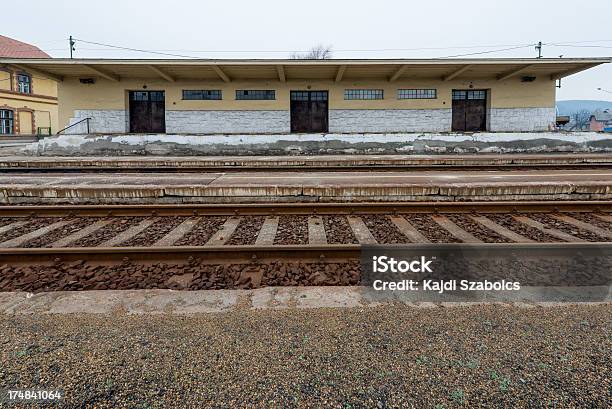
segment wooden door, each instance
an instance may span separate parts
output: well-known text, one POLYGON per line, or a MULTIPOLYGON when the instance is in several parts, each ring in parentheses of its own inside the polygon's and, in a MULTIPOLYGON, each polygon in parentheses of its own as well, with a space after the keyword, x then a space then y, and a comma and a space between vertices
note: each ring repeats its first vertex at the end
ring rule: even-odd
POLYGON ((461 132, 464 131, 471 132, 486 131, 486 108, 487 104, 486 95, 486 90, 453 90, 452 95, 452 130, 461 132))
POLYGON ((19 133, 22 135, 34 135, 33 123, 32 125, 33 119, 32 112, 28 111, 19 111, 19 133))
POLYGON ((165 133, 165 95, 164 91, 129 91, 129 98, 130 133, 165 133))
POLYGON ((291 132, 298 133, 307 133, 311 132, 318 133, 324 133, 328 132, 328 91, 291 91, 291 100, 290 104, 291 120, 291 132))

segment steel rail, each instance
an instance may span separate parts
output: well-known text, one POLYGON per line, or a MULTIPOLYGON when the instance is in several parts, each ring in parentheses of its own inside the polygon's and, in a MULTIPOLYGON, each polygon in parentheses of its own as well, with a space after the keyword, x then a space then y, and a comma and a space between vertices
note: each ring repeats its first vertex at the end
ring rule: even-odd
POLYGON ((379 165, 373 164, 338 166, 222 166, 196 167, 69 167, 55 167, 51 168, 33 167, 0 167, 0 171, 4 173, 39 174, 64 173, 77 174, 98 173, 131 173, 138 174, 161 173, 217 173, 222 172, 233 173, 278 171, 282 172, 311 171, 324 171, 349 172, 369 170, 376 171, 425 171, 448 170, 471 171, 524 170, 563 170, 606 169, 612 168, 612 162, 587 162, 583 163, 556 164, 554 163, 548 164, 511 163, 494 165, 490 164, 479 165, 475 164, 447 164, 433 165, 429 164, 421 165, 416 164, 404 165, 379 165))
MULTIPOLYGON (((144 247, 104 247, 54 248, 0 248, 0 263, 14 265, 36 265, 78 261, 85 261, 92 264, 115 265, 127 262, 131 263, 152 264, 160 262, 183 262, 198 258, 200 262, 207 264, 226 264, 265 263, 278 260, 298 262, 345 262, 351 260, 359 260, 363 246, 358 244, 332 244, 328 245, 283 245, 261 246, 250 245, 222 246, 144 247)), ((474 244, 456 243, 402 244, 367 246, 389 249, 395 248, 408 249, 413 248, 422 251, 441 249, 458 249, 479 252, 489 250, 507 249, 508 251, 527 250, 553 251, 561 249, 570 249, 574 251, 601 249, 603 255, 612 256, 612 242, 594 242, 572 243, 560 242, 562 243, 480 243, 474 244)))
POLYGON ((196 216, 217 215, 224 216, 267 215, 341 215, 423 213, 507 213, 530 212, 612 212, 612 201, 492 201, 490 202, 369 202, 347 203, 323 203, 319 202, 301 203, 223 204, 149 204, 137 205, 133 204, 69 205, 12 205, 0 206, 0 217, 62 217, 77 216, 81 217, 140 216, 196 216))

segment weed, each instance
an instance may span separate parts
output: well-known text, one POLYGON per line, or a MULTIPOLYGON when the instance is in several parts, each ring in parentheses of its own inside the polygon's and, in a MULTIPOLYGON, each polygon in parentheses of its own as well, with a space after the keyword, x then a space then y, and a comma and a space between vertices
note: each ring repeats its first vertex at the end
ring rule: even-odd
POLYGON ((455 390, 455 391, 450 394, 452 395, 450 395, 453 401, 459 404, 463 404, 464 402, 464 392, 461 390, 455 390))

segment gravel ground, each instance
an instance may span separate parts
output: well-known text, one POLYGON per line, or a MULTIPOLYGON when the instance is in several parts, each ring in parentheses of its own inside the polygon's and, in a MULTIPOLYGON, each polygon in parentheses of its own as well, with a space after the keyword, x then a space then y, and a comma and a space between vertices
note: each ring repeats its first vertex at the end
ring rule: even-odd
POLYGON ((3 217, 1 218, 0 219, 0 227, 16 222, 22 221, 25 219, 21 217, 3 217))
POLYGON ((62 388, 65 392, 65 407, 78 408, 229 407, 292 407, 369 408, 413 407, 442 408, 469 407, 609 407, 612 396, 611 305, 524 309, 513 307, 489 306, 424 309, 389 304, 374 308, 252 311, 244 309, 229 313, 187 316, 67 315, 0 316, 0 388, 62 388))
POLYGON ((404 218, 416 228, 433 243, 460 243, 461 241, 455 237, 449 232, 433 221, 429 215, 411 214, 405 214, 404 218))
POLYGON ((208 240, 221 228, 227 219, 225 216, 211 216, 209 217, 203 217, 191 231, 174 244, 177 246, 200 246, 205 245, 208 240))
POLYGON ((359 244, 345 216, 323 216, 324 227, 326 234, 327 240, 329 244, 359 244))
POLYGON ((157 263, 149 265, 126 262, 112 266, 87 264, 83 261, 64 263, 59 262, 52 265, 16 266, 0 265, 0 291, 26 291, 31 292, 54 291, 149 289, 161 288, 168 289, 187 289, 192 290, 250 288, 257 286, 340 285, 355 285, 359 282, 361 270, 357 259, 341 263, 321 263, 277 262, 257 264, 211 265, 201 263, 198 259, 190 258, 186 263, 157 263), (253 283, 249 276, 251 272, 262 278, 260 284, 253 283))
POLYGON ((241 220, 229 241, 226 242, 226 245, 254 245, 260 230, 265 221, 266 217, 264 216, 244 216, 241 220))
POLYGON ((274 240, 274 244, 281 245, 295 245, 308 244, 308 216, 281 216, 279 220, 277 232, 274 240))
POLYGON ((20 247, 33 248, 37 248, 44 247, 70 235, 98 221, 100 219, 80 218, 74 218, 71 223, 58 229, 56 229, 40 237, 28 241, 20 247))
POLYGON ((546 225, 551 228, 561 231, 584 240, 594 242, 598 242, 607 241, 608 239, 591 232, 584 230, 572 225, 563 222, 553 218, 546 214, 532 214, 531 218, 540 222, 546 225))
POLYGON ((10 230, 0 235, 0 243, 20 236, 29 233, 38 229, 52 224, 61 221, 65 218, 58 217, 54 218, 48 218, 32 218, 26 219, 28 222, 24 225, 10 230))
POLYGON ((508 243, 512 241, 502 236, 482 225, 476 222, 467 215, 455 214, 446 214, 444 215, 464 230, 486 243, 508 243))
POLYGON ((154 223, 141 232, 125 242, 119 244, 117 245, 123 247, 140 246, 148 246, 152 245, 165 236, 171 231, 185 220, 188 219, 185 217, 164 217, 154 223))
POLYGON ((606 230, 612 231, 612 223, 607 222, 597 217, 593 213, 589 213, 583 212, 585 213, 565 213, 574 218, 591 224, 606 230))
POLYGON ((112 238, 133 226, 138 224, 145 219, 142 217, 123 217, 121 218, 113 218, 111 222, 105 226, 89 235, 70 244, 70 247, 95 247, 112 238))
POLYGON ((400 232, 392 222, 384 215, 365 215, 361 217, 365 224, 376 239, 379 244, 399 244, 410 243, 410 240, 400 232))
MULTIPOLYGON (((562 242, 562 241, 539 230, 526 225, 517 221, 510 215, 505 215, 494 213, 496 214, 483 214, 496 223, 501 225, 512 231, 530 239, 540 242, 562 242)), ((532 214, 524 214, 527 216, 532 216, 532 214)))

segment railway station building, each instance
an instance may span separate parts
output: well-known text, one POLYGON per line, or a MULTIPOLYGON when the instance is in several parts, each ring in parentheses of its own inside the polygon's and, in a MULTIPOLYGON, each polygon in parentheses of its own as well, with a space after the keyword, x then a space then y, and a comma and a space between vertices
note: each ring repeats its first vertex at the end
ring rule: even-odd
POLYGON ((556 118, 555 95, 557 86, 563 78, 601 64, 610 62, 610 58, 502 59, 299 60, 239 60, 61 59, 3 59, 0 67, 17 67, 23 72, 51 79, 58 84, 59 128, 71 127, 65 133, 126 134, 133 133, 156 134, 264 134, 319 133, 513 132, 536 132, 553 130, 556 118))
MULTIPOLYGON (((29 69, 17 64, 0 63, 0 137, 11 135, 21 135, 28 136, 38 134, 49 134, 58 130, 58 110, 57 87, 56 81, 45 75, 34 75, 29 69)), ((50 59, 50 56, 35 46, 7 37, 0 35, 0 60, 9 61, 16 59, 50 59)))

